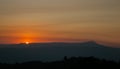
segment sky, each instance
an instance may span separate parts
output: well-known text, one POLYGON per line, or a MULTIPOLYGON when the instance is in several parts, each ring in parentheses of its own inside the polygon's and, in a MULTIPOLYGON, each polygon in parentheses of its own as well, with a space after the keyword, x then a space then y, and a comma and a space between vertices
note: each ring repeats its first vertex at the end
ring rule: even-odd
POLYGON ((0 44, 18 43, 29 42, 71 42, 90 41, 95 41, 99 43, 115 46, 120 46, 120 0, 0 0, 0 44))

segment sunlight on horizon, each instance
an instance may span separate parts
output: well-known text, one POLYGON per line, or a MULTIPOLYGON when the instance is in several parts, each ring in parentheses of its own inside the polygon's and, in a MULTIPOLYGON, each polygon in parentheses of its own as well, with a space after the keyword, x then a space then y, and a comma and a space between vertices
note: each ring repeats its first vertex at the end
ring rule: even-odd
POLYGON ((28 45, 29 43, 30 42, 26 42, 24 43, 28 45))

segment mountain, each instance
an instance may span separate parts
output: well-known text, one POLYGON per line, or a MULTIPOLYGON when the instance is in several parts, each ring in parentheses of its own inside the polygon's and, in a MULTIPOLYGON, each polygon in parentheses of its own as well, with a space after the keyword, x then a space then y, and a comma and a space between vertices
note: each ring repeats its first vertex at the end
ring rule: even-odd
POLYGON ((69 57, 76 56, 76 57, 79 56, 87 57, 92 56, 96 57, 101 59, 104 58, 108 60, 112 60, 119 61, 120 59, 120 48, 113 48, 106 46, 98 44, 95 42, 89 41, 91 42, 77 43, 63 43, 65 42, 57 43, 56 42, 50 43, 34 43, 28 44, 28 45, 23 43, 19 44, 6 44, 8 45, 2 44, 0 46, 0 62, 5 62, 12 63, 17 62, 34 61, 40 60, 41 61, 49 61, 60 60, 65 56, 69 57))

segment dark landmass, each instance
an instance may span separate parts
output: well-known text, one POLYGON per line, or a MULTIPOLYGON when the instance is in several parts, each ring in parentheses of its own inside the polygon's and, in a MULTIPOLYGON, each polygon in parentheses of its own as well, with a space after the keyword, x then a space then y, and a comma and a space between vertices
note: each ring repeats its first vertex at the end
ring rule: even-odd
POLYGON ((16 62, 20 63, 30 61, 42 61, 44 62, 49 61, 47 62, 59 60, 65 56, 69 57, 68 58, 73 56, 78 57, 78 56, 87 57, 93 56, 98 58, 103 59, 103 58, 109 60, 120 61, 120 48, 113 48, 106 46, 98 44, 94 42, 93 42, 89 41, 91 42, 77 43, 32 43, 28 45, 24 44, 25 43, 17 44, 6 44, 8 45, 2 44, 0 46, 0 62, 3 63, 16 63, 16 62))
POLYGON ((116 69, 116 68, 120 68, 120 62, 110 61, 111 60, 100 59, 93 57, 75 57, 67 58, 67 56, 65 56, 63 60, 59 61, 46 62, 38 61, 33 61, 20 63, 12 64, 0 63, 0 67, 6 69, 4 68, 8 68, 11 69, 9 68, 15 69, 13 68, 17 69, 21 69, 25 68, 30 69, 74 69, 89 68, 101 68, 108 67, 106 68, 114 67, 116 69))

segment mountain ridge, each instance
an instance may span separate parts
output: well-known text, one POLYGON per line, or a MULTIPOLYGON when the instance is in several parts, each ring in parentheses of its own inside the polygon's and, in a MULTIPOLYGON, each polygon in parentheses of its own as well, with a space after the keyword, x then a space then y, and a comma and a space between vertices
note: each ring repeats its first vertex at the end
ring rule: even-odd
POLYGON ((86 42, 82 43, 41 43, 25 44, 20 44, 8 45, 4 45, 0 47, 0 62, 19 62, 30 61, 34 60, 51 61, 58 60, 64 57, 65 56, 71 57, 74 56, 81 56, 86 57, 93 56, 99 58, 104 58, 106 59, 119 61, 120 59, 120 48, 114 48, 101 45, 98 44, 94 42, 86 42))
POLYGON ((41 47, 49 45, 52 46, 61 46, 59 45, 64 46, 83 46, 96 47, 104 47, 111 48, 115 48, 117 47, 112 47, 100 44, 94 41, 88 41, 86 42, 72 42, 74 43, 66 42, 53 42, 39 43, 31 43, 27 44, 23 43, 15 44, 0 44, 0 47, 27 47, 25 46, 30 47, 35 47, 38 46, 36 47, 43 46, 41 47))

